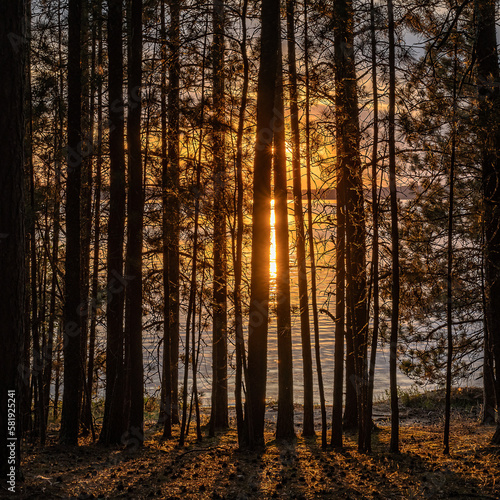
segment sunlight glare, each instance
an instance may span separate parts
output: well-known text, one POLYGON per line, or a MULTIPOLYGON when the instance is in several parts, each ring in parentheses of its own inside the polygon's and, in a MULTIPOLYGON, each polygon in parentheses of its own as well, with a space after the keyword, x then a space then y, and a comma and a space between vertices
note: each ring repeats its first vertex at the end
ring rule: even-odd
POLYGON ((271 231, 270 256, 270 281, 271 291, 274 292, 276 288, 277 269, 276 254, 276 242, 275 219, 275 200, 271 200, 271 213, 270 217, 271 231))

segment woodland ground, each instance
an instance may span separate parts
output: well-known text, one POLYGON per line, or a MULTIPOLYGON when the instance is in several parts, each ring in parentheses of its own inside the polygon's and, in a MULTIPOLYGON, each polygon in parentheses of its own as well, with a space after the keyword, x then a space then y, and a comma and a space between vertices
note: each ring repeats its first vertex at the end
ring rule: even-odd
POLYGON ((373 452, 367 456, 357 453, 355 433, 347 433, 344 451, 322 450, 320 437, 309 439, 300 438, 300 421, 296 422, 299 437, 293 442, 281 443, 274 441, 273 409, 269 408, 265 451, 258 453, 243 452, 238 450, 234 419, 230 431, 196 443, 192 424, 186 447, 178 448, 176 440, 160 442, 161 434, 152 421, 148 425, 146 445, 141 449, 105 448, 84 439, 78 449, 57 446, 57 427, 50 428, 49 444, 45 448, 29 447, 24 450, 23 471, 25 480, 21 485, 19 498, 30 499, 156 498, 175 499, 258 499, 275 498, 298 499, 324 498, 333 499, 418 499, 467 498, 500 499, 500 449, 488 444, 495 428, 479 424, 481 395, 479 390, 464 390, 454 393, 451 434, 451 454, 445 457, 442 452, 442 422, 443 412, 442 393, 435 392, 424 395, 405 394, 401 399, 401 454, 395 455, 388 453, 390 434, 389 408, 386 402, 376 403, 373 417, 378 428, 373 437, 373 452))

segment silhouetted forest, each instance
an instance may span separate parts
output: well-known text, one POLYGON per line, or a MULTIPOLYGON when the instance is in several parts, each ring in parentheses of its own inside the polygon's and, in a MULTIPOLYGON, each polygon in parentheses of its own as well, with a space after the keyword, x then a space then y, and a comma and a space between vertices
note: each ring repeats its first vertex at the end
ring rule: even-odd
MULTIPOLYGON (((421 438, 404 430, 407 404, 425 396, 416 393, 433 389, 439 452, 449 458, 465 417, 456 408, 465 386, 475 395, 473 426, 484 425, 481 444, 489 452, 500 446, 500 70, 497 48, 499 10, 495 0, 262 0, 215 0, 205 3, 182 0, 10 0, 0 4, 0 189, 0 360, 2 491, 32 495, 22 486, 23 472, 44 463, 43 450, 72 454, 88 447, 99 455, 121 450, 143 459, 155 450, 171 457, 173 470, 186 453, 203 451, 209 442, 262 460, 281 445, 278 455, 288 464, 291 444, 316 443, 312 478, 327 485, 318 464, 355 451, 360 456, 398 456, 421 438)), ((403 475, 397 490, 359 490, 352 478, 329 498, 408 497, 403 475)), ((248 493, 248 498, 322 496, 313 489, 287 491, 283 477, 248 493)), ((239 498, 228 483, 220 491, 214 486, 178 491, 194 498, 239 498)), ((467 479, 462 489, 472 497, 495 498, 499 489, 472 490, 467 479)), ((129 498, 146 498, 145 488, 135 483, 129 498)), ((213 473, 208 459, 199 463, 207 478, 213 473)))

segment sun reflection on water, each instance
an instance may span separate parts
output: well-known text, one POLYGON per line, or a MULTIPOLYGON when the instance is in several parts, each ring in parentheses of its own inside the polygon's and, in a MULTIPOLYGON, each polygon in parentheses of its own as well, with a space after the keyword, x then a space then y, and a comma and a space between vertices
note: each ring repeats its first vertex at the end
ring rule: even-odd
POLYGON ((275 201, 271 199, 271 213, 270 217, 271 231, 270 254, 270 288, 272 295, 276 290, 277 266, 276 257, 276 242, 275 219, 275 201))

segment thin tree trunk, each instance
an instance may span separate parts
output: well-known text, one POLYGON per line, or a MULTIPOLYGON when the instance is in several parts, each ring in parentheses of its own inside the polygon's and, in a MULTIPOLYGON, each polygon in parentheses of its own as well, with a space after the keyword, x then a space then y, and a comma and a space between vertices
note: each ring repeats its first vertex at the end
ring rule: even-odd
POLYGON ((58 418, 59 406, 60 380, 61 355, 62 345, 62 324, 60 324, 58 330, 56 342, 56 359, 54 391, 54 408, 53 413, 54 419, 56 422, 58 418))
POLYGON ((304 2, 304 39, 305 79, 305 113, 306 123, 305 127, 306 141, 306 148, 305 152, 306 160, 307 190, 308 214, 308 232, 309 254, 311 273, 311 299, 314 327, 316 367, 318 379, 318 384, 320 399, 322 427, 322 448, 326 450, 327 444, 327 424, 326 407, 322 369, 320 353, 321 347, 319 332, 319 321, 317 299, 317 283, 313 219, 312 196, 311 161, 310 152, 310 92, 309 83, 310 79, 309 64, 308 12, 307 11, 307 2, 304 2))
POLYGON ((345 329, 345 184, 344 175, 340 158, 341 152, 339 147, 341 142, 337 142, 337 180, 336 213, 337 225, 336 246, 335 250, 336 258, 336 286, 335 293, 336 311, 335 318, 334 377, 333 411, 332 418, 332 430, 331 443, 334 448, 341 448, 343 445, 343 424, 342 420, 343 400, 344 372, 344 351, 345 329))
POLYGON ((300 140, 298 106, 297 71, 296 66, 294 8, 295 0, 287 0, 286 4, 287 14, 287 30, 288 56, 290 79, 290 103, 292 143, 293 190, 294 196, 294 208, 296 231, 296 251, 298 270, 299 300, 301 329, 302 356, 303 360, 304 403, 303 436, 314 436, 313 378, 309 315, 306 262, 304 221, 302 203, 300 140))
POLYGON ((80 221, 80 205, 81 169, 82 159, 79 149, 82 136, 81 131, 81 96, 82 92, 80 52, 81 48, 81 27, 82 5, 81 0, 69 0, 68 25, 68 165, 66 199, 66 247, 65 270, 64 331, 64 384, 60 439, 62 444, 77 445, 80 419, 82 358, 80 335, 81 276, 80 261, 81 254, 80 241, 81 230, 80 221))
POLYGON ((276 118, 274 136, 274 199, 276 246, 276 301, 278 356, 278 410, 276 432, 276 439, 290 439, 295 437, 294 424, 293 389, 293 369, 292 344, 289 257, 289 240, 287 186, 286 143, 285 135, 282 58, 281 46, 279 48, 277 78, 275 100, 275 106, 276 118))
MULTIPOLYGON (((102 75, 97 76, 97 125, 96 175, 94 183, 94 237, 93 270, 91 288, 90 324, 88 356, 86 388, 87 397, 85 410, 83 416, 86 426, 92 429, 93 439, 95 441, 95 434, 92 417, 92 395, 94 375, 95 346, 96 338, 97 315, 99 284, 99 260, 101 227, 100 222, 101 189, 102 181, 102 143, 103 139, 102 106, 102 75)), ((95 15, 98 19, 97 36, 97 64, 100 69, 103 63, 102 44, 102 0, 98 1, 95 11, 95 15)))
POLYGON ((169 194, 167 198, 168 210, 167 227, 168 249, 168 307, 171 367, 172 424, 179 423, 178 392, 179 327, 179 236, 180 214, 179 189, 179 144, 180 130, 179 125, 180 99, 180 0, 170 0, 170 25, 168 34, 170 51, 169 56, 168 74, 169 76, 167 118, 168 122, 167 136, 168 173, 167 178, 169 194))
MULTIPOLYGON (((182 399, 183 403, 183 408, 181 429, 179 442, 180 446, 184 446, 186 428, 188 384, 188 374, 190 353, 189 353, 191 317, 195 317, 196 313, 195 309, 196 303, 196 279, 197 273, 198 251, 199 222, 201 189, 202 159, 203 129, 205 118, 205 73, 207 41, 206 35, 204 39, 202 65, 201 72, 202 76, 201 87, 201 100, 202 104, 201 109, 198 154, 196 169, 196 191, 193 238, 193 255, 192 259, 190 291, 186 324, 186 336, 184 366, 184 378, 182 399)), ((196 386, 196 371, 195 354, 194 333, 195 323, 193 322, 192 350, 193 376, 193 386, 196 386)), ((202 440, 197 426, 198 440, 202 440)), ((196 399, 199 396, 195 393, 193 393, 196 399)))
POLYGON ((103 424, 99 441, 105 445, 121 443, 125 423, 123 418, 124 406, 124 357, 123 346, 124 336, 123 325, 125 280, 123 274, 123 250, 125 223, 125 184, 124 131, 123 77, 123 53, 122 42, 123 8, 121 0, 108 0, 108 47, 109 69, 109 118, 110 122, 109 143, 110 165, 110 203, 108 224, 107 277, 107 334, 106 357, 106 383, 105 406, 103 424))
POLYGON ((396 186, 396 161, 395 138, 395 97, 396 84, 395 61, 395 45, 394 22, 393 4, 392 0, 388 0, 387 5, 388 9, 389 35, 389 138, 389 176, 391 207, 392 268, 392 288, 391 292, 392 298, 391 323, 390 346, 390 385, 391 407, 391 433, 390 452, 399 454, 399 413, 397 387, 397 354, 399 311, 400 288, 399 265, 399 243, 398 220, 398 210, 396 186))
MULTIPOLYGON (((27 83, 29 91, 28 106, 28 128, 29 132, 27 140, 28 146, 29 181, 31 217, 29 232, 30 240, 30 269, 31 317, 32 353, 33 358, 32 371, 32 384, 35 389, 34 398, 35 419, 34 420, 34 435, 40 438, 40 442, 42 446, 45 444, 45 433, 43 401, 43 370, 40 340, 40 324, 37 285, 38 281, 42 282, 42 279, 38 272, 37 265, 38 260, 37 251, 36 226, 35 185, 35 176, 32 151, 33 131, 32 123, 33 121, 32 110, 30 58, 28 55, 28 76, 27 83)), ((29 12, 31 9, 31 5, 29 2, 29 12)), ((30 11, 28 15, 30 19, 30 11)))
POLYGON ((82 7, 82 33, 81 56, 82 78, 82 155, 80 216, 81 222, 81 280, 80 280, 82 304, 80 325, 81 329, 80 337, 81 341, 82 363, 82 373, 81 380, 83 397, 81 406, 82 430, 87 435, 90 429, 83 418, 87 396, 85 377, 87 361, 87 350, 89 319, 90 265, 90 250, 92 231, 92 176, 93 146, 94 106, 92 100, 94 88, 95 64, 95 58, 89 59, 89 45, 92 46, 92 55, 95 55, 95 30, 89 44, 90 33, 89 26, 89 0, 83 0, 82 7))
POLYGON ((371 53, 372 75, 373 99, 373 140, 371 170, 372 180, 372 206, 373 228, 372 258, 373 302, 373 321, 370 358, 368 380, 368 387, 365 422, 365 451, 371 452, 372 413, 373 405, 374 380, 379 330, 380 311, 379 296, 379 236, 378 217, 379 207, 377 177, 379 130, 378 97, 377 56, 377 48, 375 18, 375 5, 374 0, 371 0, 370 26, 371 32, 371 53))
POLYGON ((238 436, 238 442, 242 444, 244 422, 242 400, 242 392, 243 372, 246 366, 243 327, 242 300, 241 295, 243 241, 244 224, 243 213, 243 198, 244 194, 243 177, 243 140, 249 80, 249 62, 246 48, 247 40, 247 27, 246 20, 248 4, 248 0, 244 0, 241 13, 242 25, 242 35, 241 46, 243 65, 243 77, 241 102, 239 111, 236 147, 236 177, 237 191, 236 214, 236 241, 234 271, 234 295, 236 350, 235 399, 238 436))
POLYGON ((447 251, 447 354, 446 377, 445 406, 445 418, 443 442, 445 455, 449 455, 449 442, 451 411, 452 366, 453 354, 452 304, 453 294, 452 280, 453 278, 453 221, 454 199, 455 167, 456 145, 456 122, 457 74, 457 47, 455 41, 454 54, 454 69, 453 92, 452 117, 451 132, 452 136, 451 145, 451 152, 449 176, 449 201, 447 251))
MULTIPOLYGON (((163 322, 164 331, 163 342, 163 360, 160 419, 159 424, 163 423, 163 439, 169 439, 172 435, 172 367, 170 317, 169 302, 169 275, 168 271, 169 225, 168 186, 167 131, 166 77, 167 71, 167 48, 165 18, 165 0, 162 0, 160 6, 160 32, 161 46, 160 50, 161 66, 160 99, 161 129, 161 154, 162 176, 162 219, 163 241, 163 287, 164 299, 163 322)), ((174 24, 173 18, 170 25, 174 24)))
POLYGON ((212 403, 209 433, 212 437, 216 429, 223 429, 228 427, 227 388, 227 280, 226 203, 225 126, 224 73, 224 0, 213 0, 213 39, 212 50, 213 72, 213 142, 214 222, 213 242, 214 264, 213 319, 213 334, 212 357, 213 362, 212 391, 212 403))
MULTIPOLYGON (((61 171, 61 162, 59 157, 55 156, 55 178, 54 185, 55 197, 53 213, 52 260, 51 264, 52 270, 49 311, 48 334, 46 349, 44 353, 44 371, 43 375, 44 393, 44 412, 45 426, 48 422, 50 398, 50 390, 52 371, 53 357, 54 331, 56 323, 56 304, 58 280, 59 246, 60 220, 60 207, 61 185, 60 177, 61 171)), ((59 139, 59 125, 56 125, 55 137, 56 136, 54 152, 56 156, 60 152, 59 139)), ((58 123, 56 116, 55 123, 58 123)))
MULTIPOLYGON (((483 368, 483 410, 481 418, 482 424, 494 424, 496 416, 496 400, 495 389, 494 364, 493 360, 491 336, 488 330, 486 315, 487 314, 486 303, 485 284, 484 269, 485 265, 484 260, 484 251, 483 253, 481 267, 481 288, 482 298, 484 339, 483 350, 484 361, 483 368)), ((483 246, 484 244, 484 223, 483 225, 483 246)))
POLYGON ((346 429, 356 429, 358 422, 358 411, 357 396, 356 377, 355 354, 353 335, 352 312, 352 307, 349 306, 348 300, 350 296, 349 283, 349 278, 351 274, 349 270, 347 238, 348 205, 347 204, 347 188, 345 187, 345 195, 346 233, 346 252, 344 257, 345 261, 345 300, 346 314, 345 337, 345 346, 346 350, 345 357, 345 382, 346 386, 345 401, 345 405, 343 419, 343 427, 346 429))
POLYGON ((128 446, 143 446, 144 438, 143 420, 144 406, 144 383, 142 343, 142 296, 143 282, 142 271, 143 221, 144 202, 143 195, 143 170, 141 143, 141 123, 142 49, 142 0, 131 0, 130 13, 128 70, 128 120, 127 124, 128 160, 128 182, 127 247, 125 267, 129 282, 126 294, 125 337, 129 344, 127 366, 128 379, 126 399, 130 402, 128 421, 128 446))
MULTIPOLYGON (((44 390, 46 413, 46 423, 48 418, 50 399, 50 391, 53 363, 53 343, 55 337, 57 349, 57 345, 58 334, 54 332, 56 325, 56 307, 57 289, 59 286, 58 278, 59 270, 59 244, 60 222, 61 182, 61 170, 63 163, 62 151, 63 151, 64 91, 64 77, 62 51, 61 6, 59 0, 58 5, 58 85, 57 108, 55 115, 55 193, 54 212, 52 266, 53 270, 51 288, 51 295, 49 309, 49 337, 47 345, 46 362, 44 374, 44 390)), ((54 402, 53 415, 54 420, 56 419, 57 409, 54 402)), ((60 319, 57 328, 60 329, 60 319)))

